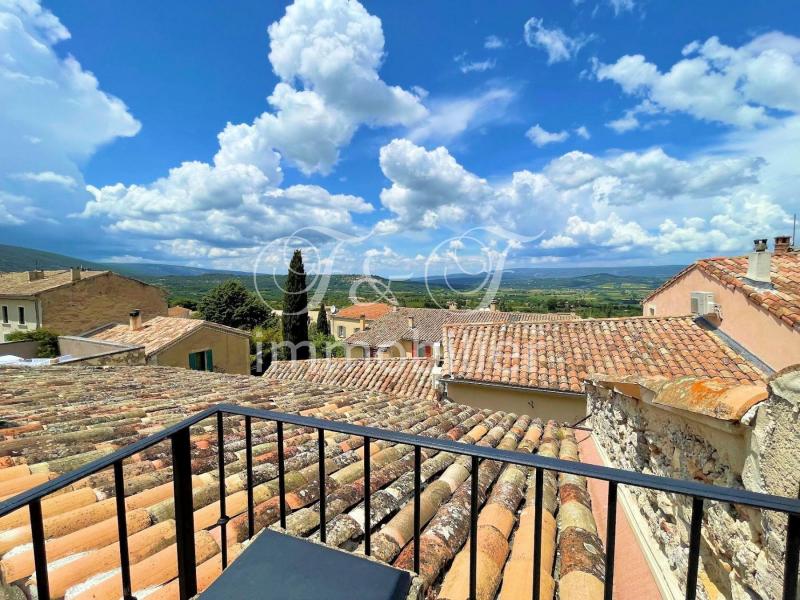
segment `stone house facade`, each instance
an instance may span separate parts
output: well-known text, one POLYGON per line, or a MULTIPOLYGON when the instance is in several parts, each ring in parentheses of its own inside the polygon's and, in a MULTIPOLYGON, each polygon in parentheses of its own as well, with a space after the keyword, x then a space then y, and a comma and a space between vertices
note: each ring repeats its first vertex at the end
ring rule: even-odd
POLYGON ((108 271, 85 271, 78 268, 62 271, 35 271, 0 274, 0 341, 13 331, 44 328, 61 335, 74 335, 109 322, 126 322, 130 311, 135 308, 139 309, 144 320, 167 314, 166 291, 158 287, 108 271))

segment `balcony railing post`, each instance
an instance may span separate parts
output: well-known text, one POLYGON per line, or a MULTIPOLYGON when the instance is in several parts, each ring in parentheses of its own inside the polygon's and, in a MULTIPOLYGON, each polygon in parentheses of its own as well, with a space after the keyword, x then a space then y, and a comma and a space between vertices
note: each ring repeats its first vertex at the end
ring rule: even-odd
POLYGON ((123 465, 122 460, 114 462, 114 473, 115 495, 117 519, 120 557, 121 574, 123 594, 123 600, 133 600, 130 566, 125 498, 124 484, 123 465))
POLYGON ((614 563, 615 551, 616 523, 617 501, 617 483, 613 481, 608 481, 608 492, 606 536, 606 552, 605 567, 604 600, 612 600, 613 596, 614 563))
POLYGON ((703 511, 703 499, 698 497, 692 497, 692 511, 690 531, 690 540, 686 588, 686 600, 695 600, 696 596, 697 581, 699 566, 701 534, 703 511))
POLYGON ((245 418, 246 456, 247 484, 248 525, 248 539, 252 538, 255 532, 254 505, 254 485, 253 466, 252 443, 252 419, 248 414, 245 418))
POLYGON ((800 515, 789 515, 787 527, 786 553, 784 568, 784 583, 783 600, 796 600, 798 589, 798 568, 800 565, 800 515))
POLYGON ((479 472, 479 457, 472 455, 470 507, 470 553, 469 558, 470 564, 469 577, 470 575, 469 588, 469 596, 470 600, 476 600, 477 580, 478 520, 478 494, 479 472))
POLYGON ((277 421, 278 457, 279 500, 280 504, 279 510, 280 518, 280 524, 281 528, 286 529, 286 497, 285 474, 284 436, 284 425, 282 421, 277 421))
POLYGON ((192 491, 190 440, 190 431, 187 427, 174 433, 171 438, 173 463, 176 539, 178 566, 179 592, 180 600, 188 600, 197 593, 197 589, 195 565, 195 548, 192 491))
POLYGON ((420 532, 421 510, 421 447, 417 445, 414 448, 414 541, 413 554, 414 572, 420 573, 420 532))
POLYGON ((325 457, 325 452, 324 429, 318 428, 318 449, 319 483, 318 487, 319 491, 319 508, 320 530, 320 539, 322 543, 326 543, 327 539, 326 510, 326 480, 325 457))
POLYGON ((539 600, 540 596, 541 580, 541 558, 542 521, 543 499, 543 468, 536 468, 535 477, 534 522, 533 575, 533 600, 539 600))
POLYGON ((226 493, 225 470, 224 445, 224 431, 223 414, 221 411, 217 413, 217 443, 218 465, 219 495, 219 500, 220 516, 218 522, 220 529, 221 558, 223 570, 227 567, 227 526, 228 518, 226 512, 226 493))
POLYGON ((371 441, 369 436, 364 436, 364 521, 365 543, 365 552, 366 556, 371 556, 371 462, 370 447, 371 441))
POLYGON ((48 571, 45 542, 44 526, 41 505, 41 501, 37 499, 30 502, 29 507, 31 531, 37 587, 38 600, 50 600, 48 571))
POLYGON ((220 552, 222 556, 222 568, 228 567, 228 519, 225 494, 225 431, 222 419, 223 415, 221 410, 217 415, 217 477, 219 480, 219 521, 216 522, 219 527, 220 547, 220 552))

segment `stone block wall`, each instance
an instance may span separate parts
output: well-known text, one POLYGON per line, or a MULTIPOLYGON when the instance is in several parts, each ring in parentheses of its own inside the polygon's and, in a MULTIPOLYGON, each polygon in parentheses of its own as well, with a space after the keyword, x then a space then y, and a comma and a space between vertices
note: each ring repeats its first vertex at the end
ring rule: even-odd
POLYGON ((168 310, 165 291, 158 287, 113 273, 109 273, 80 280, 69 285, 54 289, 41 295, 41 313, 42 327, 61 335, 75 335, 108 323, 127 323, 129 312, 134 309, 140 309, 145 321, 157 316, 166 316, 168 310))
MULTIPOLYGON (((587 390, 594 437, 612 466, 640 472, 786 496, 797 497, 800 474, 800 366, 775 375, 769 386, 769 398, 751 410, 741 422, 724 421, 686 411, 665 408, 621 393, 607 384, 587 384, 587 390)), ((713 600, 724 598, 739 600, 760 598, 772 599, 781 597, 786 524, 785 516, 729 504, 706 503, 702 532, 701 557, 698 597, 713 600)), ((688 547, 692 499, 677 495, 637 488, 627 488, 650 536, 648 543, 657 547, 683 591, 688 563, 688 547)))

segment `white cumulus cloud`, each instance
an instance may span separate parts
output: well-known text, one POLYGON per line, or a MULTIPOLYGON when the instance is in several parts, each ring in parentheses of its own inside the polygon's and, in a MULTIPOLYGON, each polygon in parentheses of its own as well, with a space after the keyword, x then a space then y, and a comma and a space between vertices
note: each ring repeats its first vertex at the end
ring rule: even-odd
POLYGON ((524 24, 523 35, 525 41, 528 46, 541 48, 548 54, 548 64, 566 61, 572 59, 591 38, 581 35, 573 38, 559 28, 550 29, 544 26, 543 19, 532 17, 524 24))
POLYGON ((625 55, 612 64, 601 64, 596 67, 597 79, 615 81, 626 93, 644 98, 644 103, 609 125, 618 131, 633 129, 639 125, 636 114, 664 112, 683 112, 703 120, 722 123, 741 128, 751 128, 768 125, 780 118, 774 111, 785 111, 796 113, 800 110, 800 39, 778 32, 771 32, 758 37, 738 48, 725 45, 715 36, 702 43, 693 41, 683 49, 683 58, 664 73, 642 55, 625 55))
POLYGON ((548 144, 562 142, 568 139, 569 133, 563 130, 559 132, 549 132, 541 127, 539 124, 535 124, 526 132, 526 136, 532 143, 538 147, 542 147, 548 144))
MULTIPOLYGON (((8 195, 26 198, 40 209, 53 206, 52 193, 38 184, 49 183, 76 190, 57 199, 61 206, 74 202, 83 182, 79 166, 100 147, 119 137, 134 136, 141 126, 121 100, 101 90, 97 79, 72 56, 59 53, 58 44, 71 36, 57 17, 34 0, 7 0, 0 3, 0 126, 0 186, 8 195)), ((27 211, 29 216, 6 220, 5 224, 24 221, 37 211, 27 211)))

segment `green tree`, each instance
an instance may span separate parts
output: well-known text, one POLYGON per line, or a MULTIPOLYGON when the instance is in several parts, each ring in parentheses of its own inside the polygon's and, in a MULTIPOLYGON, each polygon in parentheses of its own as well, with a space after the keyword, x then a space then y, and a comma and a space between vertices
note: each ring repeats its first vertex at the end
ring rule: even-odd
POLYGON ((209 321, 241 329, 251 330, 259 326, 268 327, 275 323, 276 318, 268 306, 254 294, 250 292, 237 280, 228 280, 216 286, 203 296, 198 304, 198 310, 202 318, 209 321))
POLYGON ((36 330, 22 331, 20 330, 9 333, 6 337, 6 341, 10 342, 21 341, 34 341, 39 343, 37 351, 37 357, 42 358, 53 358, 59 356, 58 339, 58 335, 46 329, 34 329, 36 330))
POLYGON ((326 307, 323 301, 320 306, 319 313, 317 317, 316 326, 316 331, 325 336, 330 336, 331 332, 329 323, 327 318, 326 307))
POLYGON ((325 358, 330 357, 337 358, 344 357, 344 348, 342 344, 331 335, 325 335, 317 331, 311 336, 311 342, 314 347, 316 358, 325 358))
POLYGON ((290 264, 285 286, 283 306, 283 338, 295 351, 296 358, 303 361, 309 357, 308 315, 307 300, 306 277, 300 249, 294 251, 290 264))

